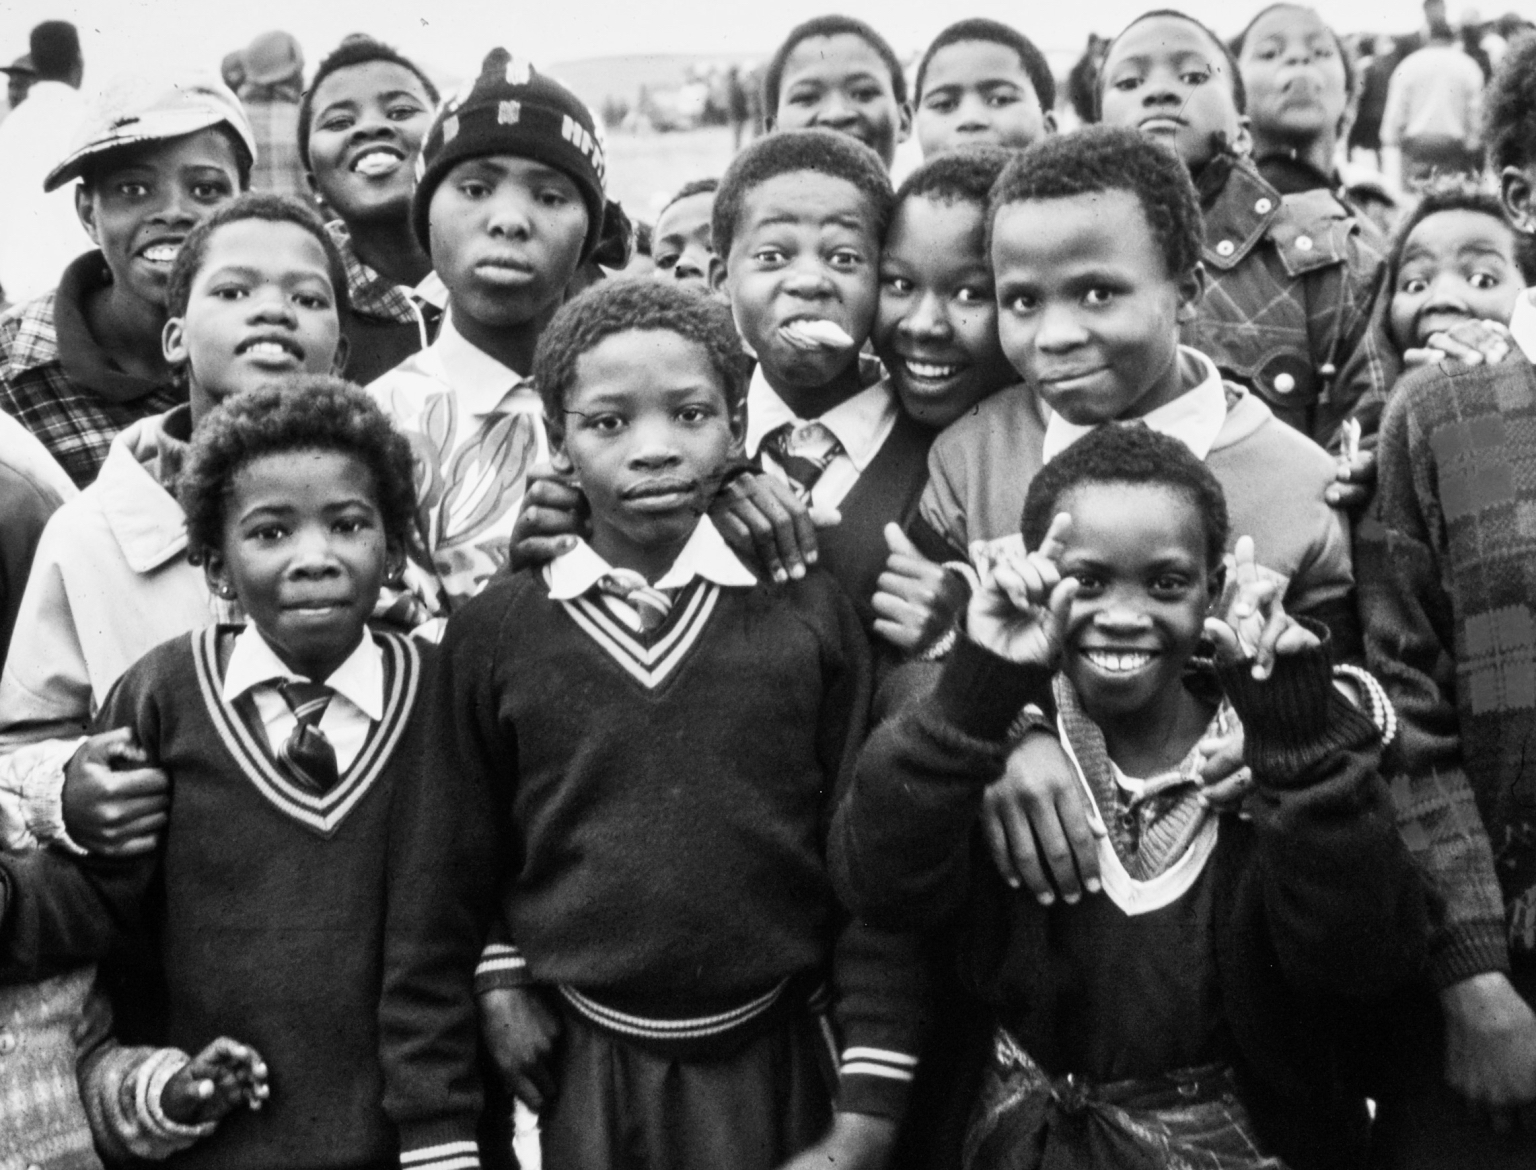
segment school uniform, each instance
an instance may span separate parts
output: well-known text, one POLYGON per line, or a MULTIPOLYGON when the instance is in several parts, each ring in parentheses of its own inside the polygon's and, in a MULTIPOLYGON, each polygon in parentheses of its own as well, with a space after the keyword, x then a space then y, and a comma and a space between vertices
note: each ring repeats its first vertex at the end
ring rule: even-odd
POLYGON ((823 571, 780 586, 757 581, 705 517, 656 590, 675 591, 659 625, 604 592, 609 568, 585 543, 542 568, 499 580, 453 617, 444 647, 435 741, 450 746, 435 766, 479 778, 485 812, 504 832, 510 874, 500 905, 504 935, 481 960, 478 985, 537 987, 560 1012, 570 1042, 556 1053, 558 1094, 541 1119, 547 1164, 579 1167, 633 1164, 681 1169, 725 1165, 768 1170, 822 1135, 834 1097, 839 1109, 897 1118, 917 1059, 918 971, 905 938, 848 923, 830 892, 823 855, 824 819, 861 739, 869 698, 868 647, 851 605, 823 571))

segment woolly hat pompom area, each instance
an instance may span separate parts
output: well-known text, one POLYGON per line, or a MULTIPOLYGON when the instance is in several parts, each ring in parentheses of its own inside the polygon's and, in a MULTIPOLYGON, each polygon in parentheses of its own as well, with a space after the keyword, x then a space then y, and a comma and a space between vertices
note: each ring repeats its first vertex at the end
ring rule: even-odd
POLYGON ((430 252, 429 207, 436 188, 451 168, 466 159, 500 154, 525 157, 563 172, 578 186, 588 213, 588 228, 582 256, 588 258, 598 244, 604 225, 606 152, 600 132, 587 105, 563 85, 499 47, 487 54, 478 76, 443 102, 425 139, 417 162, 418 182, 413 201, 413 228, 422 246, 430 252))

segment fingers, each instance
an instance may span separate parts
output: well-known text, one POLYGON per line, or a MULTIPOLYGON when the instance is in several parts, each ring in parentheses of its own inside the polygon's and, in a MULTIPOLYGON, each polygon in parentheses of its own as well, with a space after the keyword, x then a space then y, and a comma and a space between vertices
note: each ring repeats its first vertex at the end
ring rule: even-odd
POLYGON ((1244 735, 1240 726, 1228 734, 1207 737, 1196 746, 1203 758, 1200 774, 1203 784, 1210 785, 1218 783, 1230 777, 1243 767, 1244 735))
POLYGON ((1059 558, 1065 550, 1065 539, 1071 528, 1072 520, 1069 513, 1061 512, 1054 517, 1048 530, 1037 551, 1038 555, 1053 561, 1059 558))
POLYGON ((1083 891, 1069 839, 1060 819, 1058 806, 1053 803, 1045 806, 1036 805, 1030 808, 1031 815, 1029 823, 1056 889, 1067 904, 1076 904, 1081 898, 1083 891))
POLYGON ((1405 367, 1410 368, 1438 364, 1446 359, 1446 354, 1441 349, 1426 348, 1410 348, 1405 350, 1403 354, 1403 360, 1405 367))
POLYGON ((1018 889, 1021 883, 1021 878, 1014 864, 1014 856, 1009 844, 1009 836, 1004 822, 1010 811, 1009 804, 1002 792, 1004 781, 998 781, 988 788, 984 796, 981 822, 984 836, 994 865, 1009 888, 1018 889))
POLYGON ((1371 488, 1367 485, 1350 482, 1331 484, 1325 491, 1325 500, 1332 507, 1349 512, 1354 512, 1364 508, 1371 500, 1371 488))
POLYGON ((891 522, 884 526, 883 533, 889 551, 893 559, 897 557, 920 558, 922 555, 907 537, 898 524, 891 522))
POLYGON ((1250 769, 1243 768, 1216 783, 1207 785, 1201 789, 1199 796, 1202 803, 1218 809, 1228 809, 1239 805, 1253 788, 1254 784, 1250 769))
POLYGON ((113 797, 125 801, 144 799, 155 799, 163 806, 169 796, 169 782, 167 774, 159 767, 137 767, 127 770, 115 770, 111 771, 110 790, 113 797))
POLYGON ((1065 834, 1075 867, 1085 889, 1091 894, 1098 893, 1102 887, 1100 882, 1098 835, 1090 825, 1087 804, 1080 790, 1074 788, 1058 795, 1056 806, 1057 819, 1065 834))
POLYGON ((1206 636, 1213 644, 1217 661, 1225 665, 1238 661, 1245 656, 1236 633, 1226 622, 1218 618, 1210 617, 1205 619, 1203 628, 1206 636))
POLYGON ((1271 585, 1268 595, 1261 604, 1266 619, 1254 653, 1255 663, 1252 672, 1254 678, 1261 681, 1267 679, 1272 673, 1276 655, 1277 644, 1281 636, 1292 624, 1292 620, 1285 612, 1276 591, 1271 585))
POLYGON ((104 758, 115 764, 144 764, 148 762, 148 755, 136 739, 132 728, 116 728, 100 737, 103 741, 104 758))

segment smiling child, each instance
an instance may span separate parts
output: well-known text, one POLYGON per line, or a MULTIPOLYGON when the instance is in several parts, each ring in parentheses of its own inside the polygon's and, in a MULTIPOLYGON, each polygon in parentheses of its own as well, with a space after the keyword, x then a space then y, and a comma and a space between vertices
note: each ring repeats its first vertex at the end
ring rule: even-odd
POLYGON ((917 69, 915 130, 925 159, 948 149, 978 144, 1023 150, 1043 135, 1055 132, 1055 82, 1047 61, 1032 41, 1006 24, 976 17, 949 26, 933 39, 917 69))

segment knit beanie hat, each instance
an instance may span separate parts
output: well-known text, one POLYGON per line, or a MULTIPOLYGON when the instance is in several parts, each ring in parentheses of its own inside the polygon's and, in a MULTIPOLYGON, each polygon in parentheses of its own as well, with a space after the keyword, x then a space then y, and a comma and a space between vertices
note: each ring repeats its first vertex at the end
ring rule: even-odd
POLYGON ((529 158, 565 173, 579 188, 588 212, 588 230, 581 257, 588 258, 599 243, 604 226, 606 157, 604 145, 592 116, 585 104, 565 87, 498 47, 487 54, 478 77, 442 104, 425 139, 417 163, 418 181, 413 202, 413 227, 422 247, 430 252, 429 207, 437 186, 453 166, 468 158, 505 154, 529 158))

